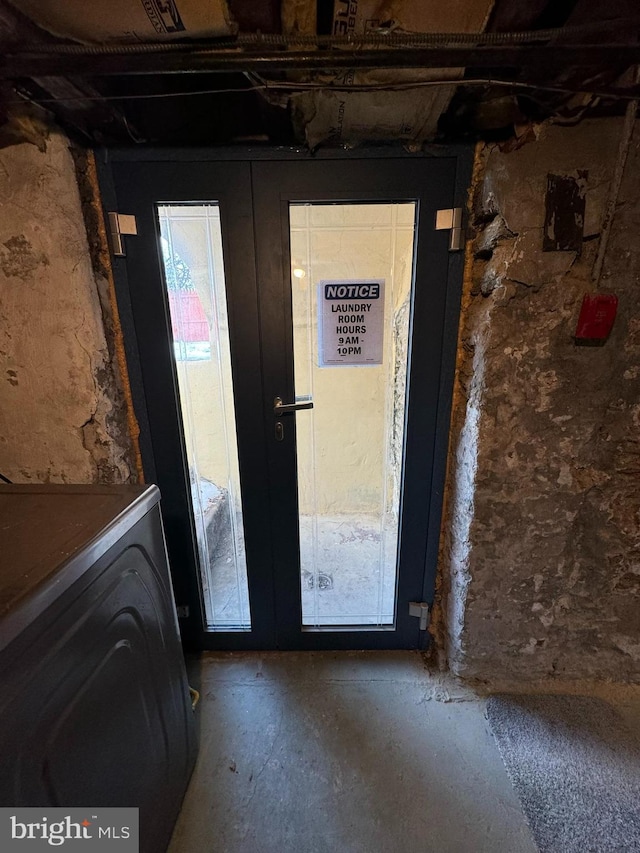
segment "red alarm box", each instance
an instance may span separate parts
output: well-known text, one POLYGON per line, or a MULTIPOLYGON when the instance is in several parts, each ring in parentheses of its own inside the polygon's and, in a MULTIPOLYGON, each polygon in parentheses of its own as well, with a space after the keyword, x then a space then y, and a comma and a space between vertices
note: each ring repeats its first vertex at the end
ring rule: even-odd
POLYGON ((618 296, 611 294, 585 294, 582 304, 575 335, 576 341, 605 341, 611 331, 616 315, 618 303, 618 296))

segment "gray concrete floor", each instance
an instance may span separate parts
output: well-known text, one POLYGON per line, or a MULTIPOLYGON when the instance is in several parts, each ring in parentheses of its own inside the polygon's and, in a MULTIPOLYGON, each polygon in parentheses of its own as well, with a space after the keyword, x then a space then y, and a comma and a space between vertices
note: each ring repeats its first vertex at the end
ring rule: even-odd
POLYGON ((200 682, 201 700, 198 713, 201 741, 199 758, 168 853, 408 853, 535 853, 536 849, 484 717, 484 700, 446 677, 428 673, 418 652, 282 653, 212 654, 204 656, 190 679, 200 682))

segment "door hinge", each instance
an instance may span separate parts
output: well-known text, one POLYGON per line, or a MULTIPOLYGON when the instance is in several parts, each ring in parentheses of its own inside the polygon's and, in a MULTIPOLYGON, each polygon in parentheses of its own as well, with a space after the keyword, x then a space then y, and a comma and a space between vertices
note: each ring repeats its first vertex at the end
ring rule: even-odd
POLYGON ((108 217, 113 256, 120 257, 125 257, 124 243, 122 239, 123 235, 137 235, 137 226, 136 217, 133 215, 120 214, 116 212, 109 212, 108 217))
POLYGON ((462 218, 462 207, 455 208, 436 210, 436 217, 435 230, 450 230, 450 236, 449 251, 460 251, 463 247, 462 218))
POLYGON ((419 631, 424 631, 427 629, 429 622, 429 605, 423 602, 409 602, 409 615, 420 619, 419 627, 419 631))
POLYGON ((189 618, 190 614, 190 609, 188 605, 177 605, 176 609, 178 618, 180 619, 189 618))

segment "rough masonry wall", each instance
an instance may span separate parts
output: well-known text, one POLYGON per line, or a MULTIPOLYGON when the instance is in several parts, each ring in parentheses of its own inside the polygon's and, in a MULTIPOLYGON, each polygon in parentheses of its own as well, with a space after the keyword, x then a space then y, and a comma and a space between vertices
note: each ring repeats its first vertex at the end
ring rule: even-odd
POLYGON ((102 309, 96 279, 92 267, 75 171, 67 138, 54 131, 38 147, 27 143, 0 150, 0 472, 15 482, 90 483, 123 483, 135 477, 135 466, 118 372, 105 338, 102 309))
POLYGON ((449 485, 449 509, 445 524, 443 593, 448 661, 456 674, 486 680, 526 680, 550 676, 640 681, 640 209, 640 126, 635 127, 599 290, 619 295, 619 311, 611 336, 603 347, 576 346, 573 337, 583 295, 594 290, 591 274, 622 127, 622 120, 604 119, 569 128, 541 127, 539 138, 508 154, 495 147, 485 148, 473 200, 472 222, 476 230, 472 279, 463 320, 449 485), (541 252, 547 173, 577 176, 577 170, 588 170, 583 252, 541 252))

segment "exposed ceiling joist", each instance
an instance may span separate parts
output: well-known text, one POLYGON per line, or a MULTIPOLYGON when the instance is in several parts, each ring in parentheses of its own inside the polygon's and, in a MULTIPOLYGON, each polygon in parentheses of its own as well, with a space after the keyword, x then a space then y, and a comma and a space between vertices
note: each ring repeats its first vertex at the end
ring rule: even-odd
MULTIPOLYGON (((170 38, 117 33, 122 21, 100 37, 92 28, 92 15, 83 16, 84 35, 75 37, 61 25, 72 6, 43 0, 60 18, 57 37, 36 27, 30 19, 6 11, 6 0, 0 0, 0 78, 5 108, 12 110, 21 98, 49 108, 65 127, 96 143, 217 144, 257 138, 285 145, 304 138, 309 145, 352 143, 372 138, 407 139, 468 138, 476 133, 512 133, 514 127, 551 116, 571 120, 582 115, 619 113, 626 101, 640 97, 640 87, 632 73, 640 63, 640 18, 634 0, 455 0, 444 18, 438 9, 404 0, 360 0, 352 28, 337 28, 345 0, 270 0, 256 9, 254 0, 230 0, 236 21, 216 36, 194 27, 170 38), (318 18, 301 26, 288 23, 286 10, 311 9, 316 3, 318 18), (458 32, 441 33, 449 25, 458 32), (307 127, 314 115, 314 133, 307 127)), ((41 0, 14 0, 22 9, 32 8, 35 21, 41 0)), ((116 0, 132 11, 140 12, 139 0, 116 0)))

